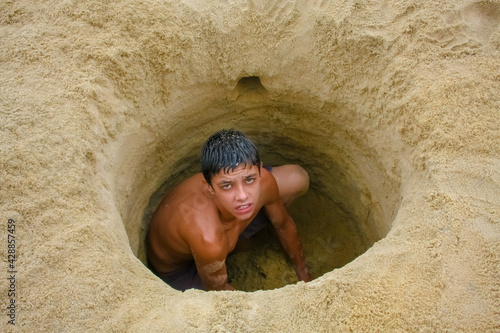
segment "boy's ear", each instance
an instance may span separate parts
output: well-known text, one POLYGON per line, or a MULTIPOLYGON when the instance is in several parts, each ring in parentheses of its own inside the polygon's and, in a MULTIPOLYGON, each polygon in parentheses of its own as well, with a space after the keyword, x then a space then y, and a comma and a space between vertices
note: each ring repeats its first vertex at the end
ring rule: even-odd
POLYGON ((210 194, 215 195, 215 192, 213 188, 210 184, 207 183, 205 179, 202 179, 202 181, 206 187, 210 194))

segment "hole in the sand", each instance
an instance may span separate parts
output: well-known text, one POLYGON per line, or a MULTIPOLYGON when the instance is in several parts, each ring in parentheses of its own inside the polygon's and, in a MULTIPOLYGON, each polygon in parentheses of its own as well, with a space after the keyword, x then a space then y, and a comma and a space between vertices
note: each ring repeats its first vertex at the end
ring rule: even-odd
MULTIPOLYGON (((313 276, 317 277, 347 264, 362 254, 376 242, 385 236, 390 228, 385 221, 376 221, 377 211, 381 209, 371 199, 372 195, 367 189, 351 161, 350 169, 345 169, 346 161, 342 161, 341 152, 328 156, 325 151, 333 153, 322 145, 325 141, 312 135, 307 145, 285 135, 286 129, 264 131, 258 130, 248 130, 249 137, 258 145, 264 163, 272 165, 293 164, 302 165, 310 175, 311 185, 307 194, 294 202, 287 210, 295 220, 304 247, 307 263, 313 276)), ((227 260, 228 277, 232 285, 238 289, 246 291, 267 290, 281 287, 297 282, 296 274, 279 242, 273 228, 270 226, 259 234, 259 246, 246 251, 231 254, 227 260)), ((179 160, 172 174, 152 196, 143 218, 143 229, 146 230, 153 213, 161 200, 166 193, 189 176, 199 171, 198 154, 194 153, 179 160)))
POLYGON ((259 77, 255 76, 252 76, 248 77, 244 77, 239 80, 237 86, 238 93, 241 95, 250 92, 256 93, 263 94, 266 90, 263 85, 262 85, 259 77))

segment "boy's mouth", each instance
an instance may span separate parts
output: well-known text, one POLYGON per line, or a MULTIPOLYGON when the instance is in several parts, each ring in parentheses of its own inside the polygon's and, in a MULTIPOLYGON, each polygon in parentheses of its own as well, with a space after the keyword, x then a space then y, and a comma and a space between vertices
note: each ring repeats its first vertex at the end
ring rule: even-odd
POLYGON ((251 205, 249 202, 248 204, 240 205, 236 207, 236 210, 242 213, 245 213, 251 209, 251 205))

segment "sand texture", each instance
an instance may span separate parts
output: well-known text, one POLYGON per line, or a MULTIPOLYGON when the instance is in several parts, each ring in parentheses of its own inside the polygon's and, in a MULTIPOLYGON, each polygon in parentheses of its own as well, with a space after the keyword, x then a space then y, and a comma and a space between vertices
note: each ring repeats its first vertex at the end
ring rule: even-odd
MULTIPOLYGON (((5 1, 0 2, 0 192, 1 332, 500 332, 500 1, 368 1, 194 0, 172 1, 5 1), (256 140, 265 160, 273 164, 300 163, 311 176, 311 193, 293 211, 306 240, 306 257, 318 278, 310 283, 294 283, 287 261, 270 247, 261 257, 242 260, 256 267, 266 266, 265 260, 274 260, 273 270, 291 285, 278 288, 261 274, 261 282, 247 287, 256 292, 176 292, 145 268, 144 235, 157 190, 196 171, 201 144, 217 129, 235 127, 256 140), (8 254, 9 220, 16 224, 15 326, 8 324, 9 260, 8 254)), ((233 278, 244 278, 246 273, 235 266, 233 278)))

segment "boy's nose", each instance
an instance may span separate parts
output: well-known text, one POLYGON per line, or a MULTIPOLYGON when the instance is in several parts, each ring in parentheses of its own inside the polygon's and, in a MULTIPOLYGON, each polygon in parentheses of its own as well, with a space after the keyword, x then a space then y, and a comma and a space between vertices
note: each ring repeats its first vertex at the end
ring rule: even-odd
POLYGON ((248 197, 248 195, 245 190, 243 186, 242 185, 238 185, 236 190, 236 199, 239 201, 245 201, 248 197))

